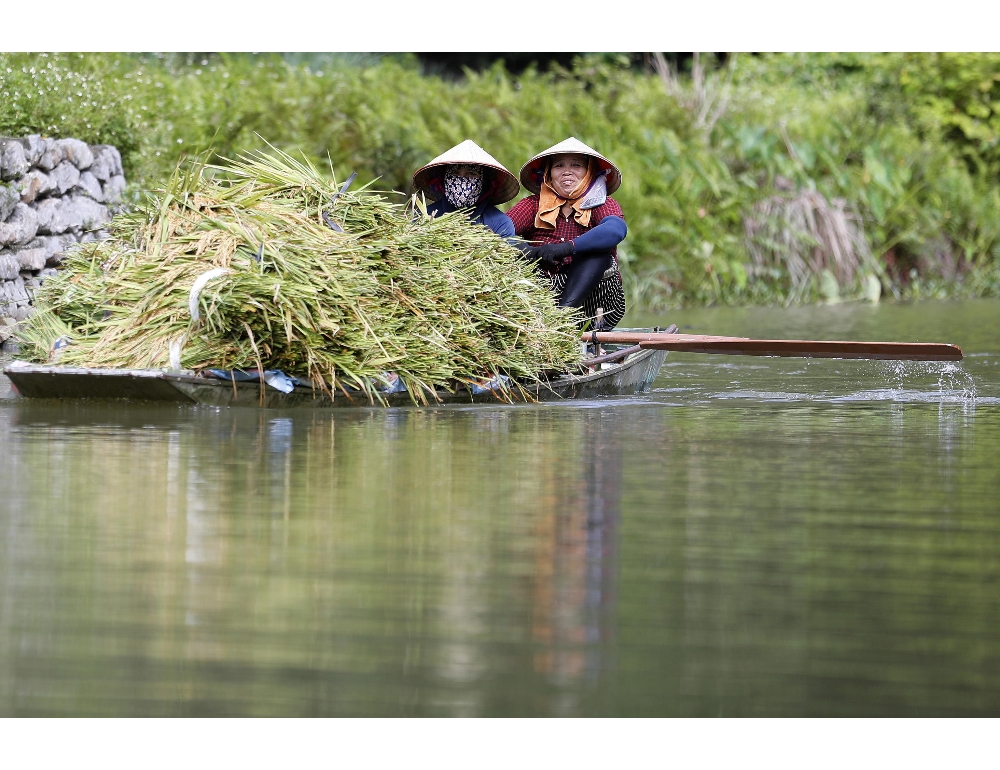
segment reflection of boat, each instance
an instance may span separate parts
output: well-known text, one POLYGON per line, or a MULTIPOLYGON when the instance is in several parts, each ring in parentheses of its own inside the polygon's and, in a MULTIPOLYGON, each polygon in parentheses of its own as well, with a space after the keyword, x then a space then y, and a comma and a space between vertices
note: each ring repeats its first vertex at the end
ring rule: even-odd
MULTIPOLYGON (((308 384, 297 384, 287 393, 256 380, 239 382, 194 374, 155 370, 99 369, 39 365, 16 361, 3 370, 22 397, 69 399, 119 399, 193 403, 216 406, 313 407, 368 406, 371 402, 363 391, 338 392, 334 398, 308 384)), ((489 382, 473 387, 462 385, 453 393, 438 390, 436 403, 494 403, 498 401, 554 401, 562 399, 582 399, 607 395, 632 395, 648 391, 668 352, 621 346, 617 351, 609 345, 610 352, 592 360, 592 365, 581 369, 580 373, 563 374, 536 382, 489 382)), ((410 394, 403 392, 378 394, 388 406, 413 405, 410 394)))

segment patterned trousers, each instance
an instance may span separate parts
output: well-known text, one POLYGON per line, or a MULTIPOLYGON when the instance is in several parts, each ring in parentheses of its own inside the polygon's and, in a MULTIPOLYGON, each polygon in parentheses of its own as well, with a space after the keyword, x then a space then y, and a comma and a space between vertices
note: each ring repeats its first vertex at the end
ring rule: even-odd
MULTIPOLYGON (((621 276, 615 264, 606 270, 594 289, 583 299, 582 312, 592 329, 595 325, 598 307, 603 310, 603 330, 613 329, 622 319, 626 311, 626 301, 621 276)), ((560 298, 567 283, 567 273, 561 272, 550 276, 552 292, 560 298)))

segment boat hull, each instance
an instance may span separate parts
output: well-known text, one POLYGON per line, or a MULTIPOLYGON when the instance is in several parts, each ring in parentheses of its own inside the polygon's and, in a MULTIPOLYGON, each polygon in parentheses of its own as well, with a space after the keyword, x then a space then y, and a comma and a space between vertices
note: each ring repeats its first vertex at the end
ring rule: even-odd
MULTIPOLYGON (((275 408, 329 408, 373 405, 367 395, 361 391, 339 392, 332 398, 319 389, 308 386, 297 386, 287 394, 259 382, 232 382, 158 370, 97 369, 28 364, 16 361, 3 371, 22 397, 38 399, 81 399, 151 401, 218 406, 237 406, 275 408)), ((454 393, 439 391, 428 401, 429 405, 448 403, 484 403, 586 399, 600 396, 633 395, 648 391, 667 355, 666 351, 648 350, 634 354, 622 363, 605 365, 598 371, 583 375, 566 375, 538 383, 522 384, 518 387, 475 394, 463 388, 454 393)), ((414 406, 410 395, 404 392, 381 395, 387 406, 414 406)))

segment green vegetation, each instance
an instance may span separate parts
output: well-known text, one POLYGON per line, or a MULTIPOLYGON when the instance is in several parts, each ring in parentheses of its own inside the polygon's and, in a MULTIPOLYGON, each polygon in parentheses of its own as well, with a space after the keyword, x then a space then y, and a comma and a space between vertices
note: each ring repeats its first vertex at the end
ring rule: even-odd
POLYGON ((436 218, 398 206, 369 191, 337 193, 337 184, 284 154, 241 157, 223 169, 186 164, 172 175, 166 188, 115 222, 113 237, 84 245, 70 253, 68 269, 45 283, 36 296, 36 313, 24 323, 25 353, 36 360, 49 361, 60 336, 71 343, 59 351, 60 364, 126 368, 277 369, 308 379, 329 394, 347 385, 380 399, 376 386, 389 369, 402 378, 413 401, 433 401, 435 388, 454 389, 457 382, 506 374, 535 379, 545 370, 567 371, 580 359, 575 311, 557 307, 518 250, 485 228, 470 227, 462 212, 436 218))
POLYGON ((1000 54, 853 54, 741 56, 721 70, 699 66, 674 74, 659 60, 651 71, 638 71, 622 56, 582 57, 572 69, 510 75, 500 65, 457 82, 424 76, 410 57, 333 57, 295 62, 275 56, 145 57, 97 54, 0 54, 0 133, 66 135, 115 144, 122 150, 130 180, 138 188, 163 184, 182 154, 209 147, 226 157, 270 143, 336 169, 406 193, 413 169, 450 146, 471 137, 512 170, 540 150, 572 134, 602 151, 622 168, 625 183, 617 194, 631 229, 621 252, 632 303, 651 307, 692 303, 758 303, 850 299, 882 292, 899 298, 1000 295, 1000 54))

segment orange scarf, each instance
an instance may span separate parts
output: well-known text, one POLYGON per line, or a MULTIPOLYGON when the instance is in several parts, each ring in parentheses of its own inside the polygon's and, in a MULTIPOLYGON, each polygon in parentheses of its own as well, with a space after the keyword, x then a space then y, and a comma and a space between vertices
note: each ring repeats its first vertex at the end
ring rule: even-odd
POLYGON ((572 203, 575 221, 583 227, 589 227, 591 216, 591 210, 580 208, 581 199, 588 190, 595 177, 598 170, 598 161, 594 158, 589 158, 588 168, 585 176, 567 198, 561 197, 550 184, 551 161, 547 162, 540 194, 539 206, 535 217, 534 226, 538 229, 554 230, 559 216, 561 207, 568 202, 572 203))

